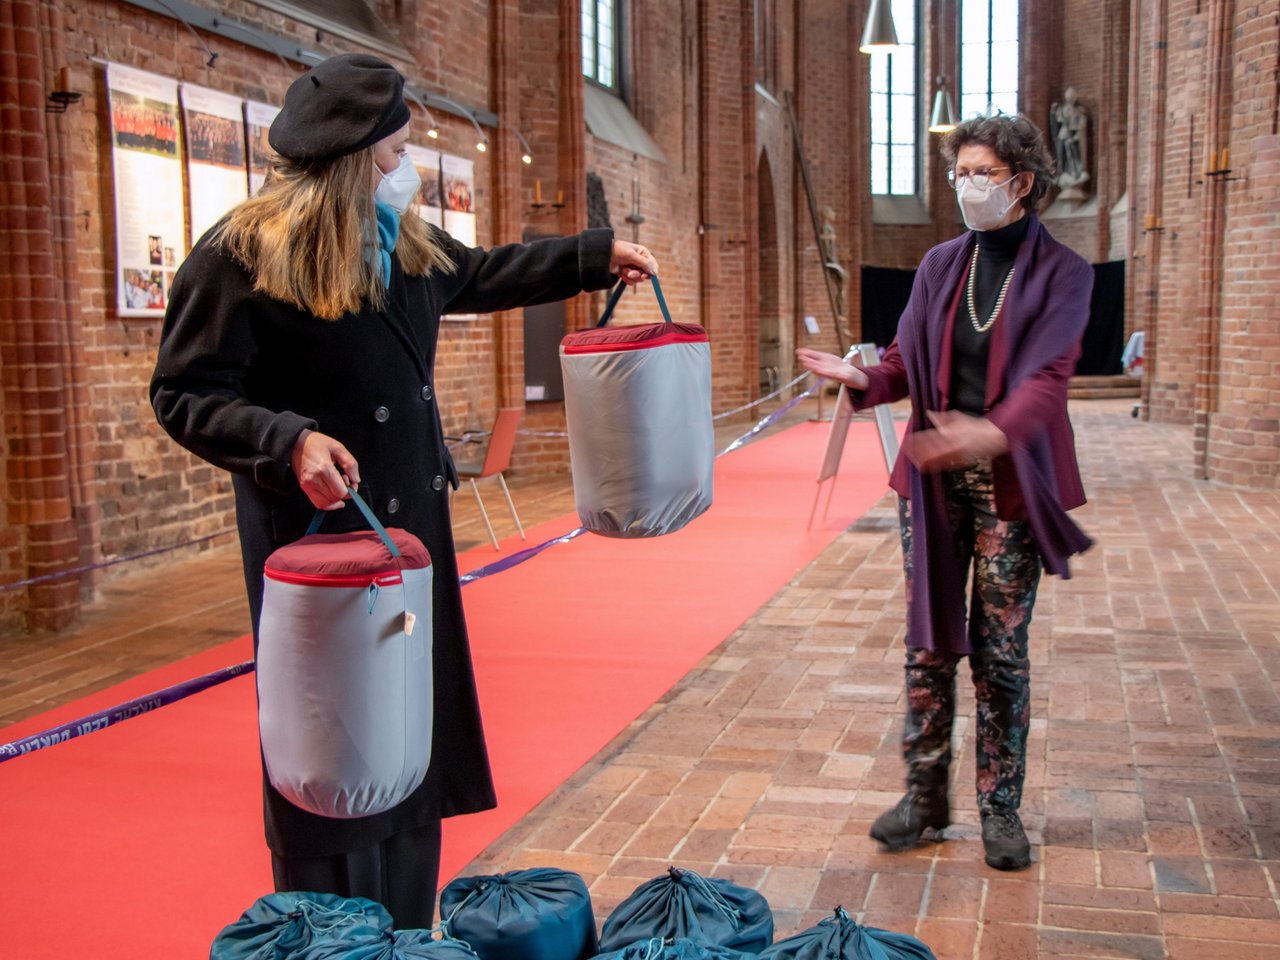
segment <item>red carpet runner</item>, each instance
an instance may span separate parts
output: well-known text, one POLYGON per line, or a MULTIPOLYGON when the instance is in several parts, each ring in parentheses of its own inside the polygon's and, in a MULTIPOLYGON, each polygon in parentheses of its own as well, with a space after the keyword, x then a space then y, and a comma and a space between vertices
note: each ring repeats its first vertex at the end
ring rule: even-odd
MULTIPOLYGON (((556 547, 511 570, 466 586, 464 593, 500 807, 489 813, 446 821, 443 879, 453 875, 567 778, 736 629, 884 493, 887 481, 873 423, 853 423, 828 518, 806 530, 828 426, 805 423, 721 458, 716 465, 714 506, 680 533, 648 541, 617 541, 587 535, 556 547)), ((214 934, 272 886, 262 838, 253 681, 248 675, 121 725, 0 765, 0 896, 10 905, 0 955, 22 960, 134 960, 138 957, 204 958, 214 934)), ((245 638, 0 731, 2 743, 250 657, 245 638)), ((529 541, 504 541, 504 555, 564 533, 578 524, 572 515, 529 530, 529 541)), ((460 569, 474 570, 499 556, 485 546, 462 555, 460 569)))

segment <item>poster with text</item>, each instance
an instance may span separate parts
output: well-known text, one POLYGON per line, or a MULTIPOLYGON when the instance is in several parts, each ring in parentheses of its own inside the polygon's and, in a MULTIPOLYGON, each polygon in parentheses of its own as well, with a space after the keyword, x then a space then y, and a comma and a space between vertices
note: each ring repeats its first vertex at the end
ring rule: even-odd
POLYGON ((190 241, 192 245, 230 210, 245 199, 248 193, 243 102, 240 98, 190 84, 182 84, 181 92, 187 148, 187 159, 190 206, 190 241))
POLYGON ((255 195, 265 180, 268 167, 267 160, 270 150, 268 135, 270 126, 280 111, 279 107, 254 101, 244 101, 244 116, 248 147, 248 175, 250 195, 255 195))
POLYGON ((476 220, 474 204, 474 162, 446 154, 442 156, 441 169, 444 207, 443 216, 443 228, 460 242, 469 247, 476 246, 476 220))
POLYGON ((117 313, 127 317, 163 316, 173 271, 185 253, 186 246, 177 80, 114 64, 107 64, 106 74, 110 113, 115 210, 117 313))
POLYGON ((427 222, 439 227, 444 226, 442 201, 440 153, 433 149, 407 144, 406 149, 418 172, 422 182, 416 206, 417 214, 427 222))

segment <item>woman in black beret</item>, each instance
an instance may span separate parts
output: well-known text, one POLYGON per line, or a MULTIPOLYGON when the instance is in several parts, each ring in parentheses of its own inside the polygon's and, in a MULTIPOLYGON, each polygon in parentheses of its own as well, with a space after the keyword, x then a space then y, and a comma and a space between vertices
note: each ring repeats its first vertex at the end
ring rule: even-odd
POLYGON ((150 390, 159 424, 183 447, 231 472, 254 638, 262 606, 264 562, 275 549, 302 536, 316 508, 333 512, 326 533, 364 527, 357 510, 343 510, 347 484, 358 488, 382 523, 406 529, 423 541, 432 556, 435 716, 431 766, 422 785, 402 803, 381 814, 348 820, 318 816, 292 805, 264 779, 265 824, 276 888, 369 897, 386 905, 400 928, 429 927, 433 921, 442 818, 484 810, 495 805, 464 620, 446 485, 457 486, 457 475, 444 441, 433 379, 441 314, 496 311, 557 300, 609 286, 615 275, 633 285, 656 273, 656 261, 643 247, 613 239, 609 229, 484 251, 467 247, 407 211, 417 192, 417 174, 405 151, 410 114, 403 100, 404 78, 390 65, 370 55, 342 55, 323 62, 293 83, 268 138, 274 151, 265 185, 199 240, 175 277, 150 390))

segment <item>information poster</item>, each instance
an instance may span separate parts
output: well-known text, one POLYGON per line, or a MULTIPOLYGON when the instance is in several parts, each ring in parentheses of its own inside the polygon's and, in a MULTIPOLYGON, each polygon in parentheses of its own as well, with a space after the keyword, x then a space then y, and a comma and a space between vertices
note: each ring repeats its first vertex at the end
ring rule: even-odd
POLYGON ((441 168, 444 206, 443 215, 443 226, 446 232, 468 247, 476 246, 476 218, 474 210, 474 162, 447 154, 442 156, 441 168))
POLYGON ((178 86, 176 80, 110 63, 106 69, 110 113, 115 204, 117 309, 119 316, 136 317, 163 316, 174 271, 185 252, 185 233, 181 149, 179 141, 178 86))
POLYGON ((267 160, 270 150, 268 135, 270 126, 280 111, 279 107, 254 101, 244 101, 244 117, 248 147, 248 179, 250 195, 255 195, 265 180, 268 167, 267 160))
POLYGON ((187 158, 190 207, 190 241, 192 245, 230 210, 248 197, 243 101, 239 98, 198 86, 183 83, 181 92, 187 147, 187 158))
POLYGON ((439 227, 444 226, 442 198, 440 153, 433 149, 407 144, 407 151, 417 170, 422 181, 416 208, 418 215, 427 222, 439 227))

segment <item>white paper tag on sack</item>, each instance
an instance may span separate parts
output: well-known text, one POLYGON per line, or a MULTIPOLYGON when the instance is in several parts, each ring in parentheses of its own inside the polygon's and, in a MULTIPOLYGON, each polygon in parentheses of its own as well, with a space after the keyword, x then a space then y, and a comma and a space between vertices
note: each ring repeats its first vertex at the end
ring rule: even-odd
POLYGON ((406 611, 404 621, 404 632, 406 636, 412 636, 416 622, 416 615, 410 611, 406 611))

